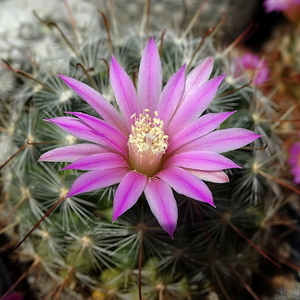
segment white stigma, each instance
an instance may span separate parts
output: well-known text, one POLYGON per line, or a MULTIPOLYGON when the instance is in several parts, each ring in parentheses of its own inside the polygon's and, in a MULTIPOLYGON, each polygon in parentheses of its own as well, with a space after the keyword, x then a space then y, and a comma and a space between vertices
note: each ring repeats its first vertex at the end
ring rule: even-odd
POLYGON ((158 118, 158 111, 153 112, 155 116, 152 119, 149 114, 149 110, 145 109, 143 114, 140 114, 138 118, 135 121, 134 125, 131 126, 131 133, 129 137, 128 143, 130 160, 130 164, 133 169, 150 177, 156 174, 159 170, 161 166, 162 162, 162 157, 166 150, 168 146, 168 136, 164 134, 163 127, 163 121, 158 118))

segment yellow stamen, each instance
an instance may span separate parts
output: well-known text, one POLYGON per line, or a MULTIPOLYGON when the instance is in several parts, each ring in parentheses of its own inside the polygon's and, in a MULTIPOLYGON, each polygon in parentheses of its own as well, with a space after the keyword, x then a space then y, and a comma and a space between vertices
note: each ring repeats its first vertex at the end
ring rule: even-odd
POLYGON ((131 126, 131 133, 129 137, 128 143, 131 168, 137 171, 150 177, 156 174, 159 170, 161 166, 162 162, 162 157, 166 150, 168 146, 168 136, 164 134, 163 127, 163 121, 158 118, 158 112, 156 111, 154 112, 154 116, 152 119, 149 114, 149 109, 145 109, 143 114, 140 114, 138 118, 135 120, 135 124, 131 126))

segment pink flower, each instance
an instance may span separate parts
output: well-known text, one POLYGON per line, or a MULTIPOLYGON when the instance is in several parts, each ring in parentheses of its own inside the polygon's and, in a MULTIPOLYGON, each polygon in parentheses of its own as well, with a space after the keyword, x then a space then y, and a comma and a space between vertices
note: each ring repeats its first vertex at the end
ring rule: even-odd
POLYGON ((289 159, 288 161, 291 166, 291 171, 294 176, 294 180, 293 180, 295 184, 299 184, 300 182, 300 142, 297 142, 293 144, 289 151, 290 155, 289 159))
POLYGON ((247 79, 251 79, 254 84, 261 84, 266 81, 269 77, 269 69, 267 66, 265 61, 257 55, 254 54, 249 52, 246 52, 242 57, 236 58, 235 63, 235 69, 234 76, 236 77, 240 77, 244 80, 246 80, 245 76, 246 74, 247 79))
POLYGON ((229 182, 223 169, 240 168, 237 164, 220 154, 244 146, 260 136, 246 129, 236 128, 213 131, 234 112, 209 113, 199 117, 212 101, 225 75, 222 75, 209 80, 213 66, 213 58, 207 58, 185 77, 186 65, 182 66, 170 79, 161 92, 162 78, 161 63, 157 47, 153 39, 150 39, 143 53, 140 63, 137 92, 130 78, 116 60, 112 56, 110 71, 110 81, 118 105, 119 111, 98 93, 90 87, 70 77, 59 75, 61 79, 83 99, 96 110, 102 119, 79 112, 71 112, 75 117, 58 117, 47 120, 70 134, 88 142, 80 144, 62 147, 47 152, 40 157, 39 161, 49 161, 72 162, 64 169, 72 169, 88 171, 77 178, 73 184, 67 196, 68 197, 81 193, 103 188, 119 183, 114 197, 113 212, 113 221, 133 206, 143 192, 154 215, 163 229, 172 236, 176 227, 178 214, 176 201, 172 189, 191 198, 214 205, 211 191, 202 180, 219 183, 229 182))
POLYGON ((263 4, 265 8, 267 13, 271 12, 272 11, 282 11, 294 5, 299 4, 300 4, 300 0, 265 0, 263 4))

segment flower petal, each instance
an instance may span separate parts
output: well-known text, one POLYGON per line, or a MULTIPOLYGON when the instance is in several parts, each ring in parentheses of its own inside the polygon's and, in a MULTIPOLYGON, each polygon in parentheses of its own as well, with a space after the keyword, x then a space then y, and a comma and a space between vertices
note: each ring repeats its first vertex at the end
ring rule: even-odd
POLYGON ((116 127, 123 131, 126 126, 123 118, 122 117, 112 104, 103 97, 96 91, 89 86, 81 82, 67 76, 63 75, 56 75, 59 77, 73 90, 84 100, 91 106, 92 106, 97 113, 106 121, 112 124, 116 127))
POLYGON ((91 171, 83 174, 78 177, 74 182, 67 196, 68 197, 74 196, 74 195, 99 189, 113 185, 120 182, 128 172, 128 168, 114 168, 112 169, 103 169, 91 171))
POLYGON ((126 157, 127 154, 122 144, 120 145, 119 141, 114 141, 104 134, 95 131, 90 127, 80 120, 76 118, 70 117, 56 117, 51 119, 45 120, 57 125, 59 127, 68 133, 80 139, 86 140, 100 144, 109 148, 113 151, 117 151, 126 157))
POLYGON ((162 72, 161 63, 157 47, 153 38, 150 38, 143 52, 140 64, 138 80, 138 87, 137 89, 139 101, 142 111, 145 109, 149 109, 152 113, 157 110, 157 105, 161 91, 162 79, 162 72))
POLYGON ((186 82, 186 88, 180 104, 180 105, 190 96, 193 91, 208 80, 211 74, 213 67, 214 60, 212 57, 208 57, 195 68, 187 75, 186 82))
POLYGON ((121 143, 120 142, 120 141, 114 139, 114 137, 110 137, 106 134, 103 134, 99 132, 95 131, 91 131, 91 133, 93 133, 98 136, 98 138, 102 141, 99 143, 111 149, 111 151, 117 152, 121 154, 126 158, 127 158, 128 154, 126 149, 123 148, 126 147, 126 146, 121 143))
POLYGON ((199 201, 202 201, 214 206, 212 194, 209 188, 199 179, 197 177, 182 169, 177 167, 168 168, 163 170, 156 175, 164 181, 169 185, 177 192, 199 201))
POLYGON ((177 132, 186 126, 198 119, 198 118, 205 110, 212 101, 225 75, 221 75, 206 82, 194 90, 184 102, 176 112, 173 118, 169 124, 167 132, 167 135, 172 136, 177 132))
POLYGON ((86 156, 95 154, 108 151, 107 150, 107 148, 101 147, 103 146, 87 143, 83 143, 81 144, 77 144, 58 148, 48 151, 41 155, 38 161, 59 162, 72 162, 86 156))
POLYGON ((75 115, 77 117, 85 123, 96 131, 100 133, 103 133, 109 136, 114 137, 112 138, 127 146, 127 138, 124 134, 123 132, 122 132, 114 126, 98 118, 89 115, 84 113, 76 112, 65 112, 67 113, 75 115))
POLYGON ((293 178, 293 182, 296 184, 300 184, 300 167, 298 166, 294 166, 296 167, 291 167, 291 171, 294 177, 293 178))
POLYGON ((51 119, 47 119, 44 121, 47 121, 56 125, 63 130, 68 133, 80 139, 81 139, 97 143, 101 142, 101 141, 96 134, 92 133, 91 132, 91 128, 81 121, 79 119, 71 117, 66 116, 64 117, 56 117, 51 119))
POLYGON ((127 127, 130 131, 132 122, 135 121, 131 118, 133 114, 140 114, 140 109, 137 96, 136 91, 132 82, 130 78, 123 68, 120 66, 114 57, 112 57, 110 69, 110 80, 111 84, 116 100, 121 112, 125 119, 127 127))
POLYGON ((147 176, 142 174, 135 171, 129 171, 123 179, 119 185, 116 191, 114 199, 113 210, 113 222, 121 215, 129 209, 135 204, 142 193, 143 192, 147 182, 147 176))
POLYGON ((160 97, 158 105, 157 110, 159 114, 159 118, 163 120, 165 125, 166 126, 172 118, 175 111, 182 97, 185 87, 185 73, 186 67, 184 64, 170 79, 164 88, 160 97))
POLYGON ((171 153, 175 150, 181 146, 194 140, 206 134, 215 129, 231 115, 235 112, 224 112, 222 113, 209 113, 201 117, 194 122, 184 128, 176 134, 174 136, 169 142, 167 153, 171 153))
POLYGON ((192 151, 188 152, 185 152, 177 154, 168 159, 163 167, 169 168, 167 167, 177 167, 175 166, 186 168, 197 169, 205 171, 218 171, 226 169, 235 168, 242 168, 234 163, 234 162, 218 153, 210 151, 192 151))
POLYGON ((208 134, 192 142, 181 147, 177 152, 183 152, 197 150, 213 151, 216 152, 221 153, 234 150, 242 147, 252 142, 258 138, 262 136, 255 133, 249 130, 241 128, 231 128, 225 129, 215 131, 208 134))
POLYGON ((204 171, 192 169, 184 168, 183 169, 194 175, 198 178, 205 181, 216 183, 225 183, 229 182, 229 179, 227 175, 224 171, 204 171))
POLYGON ((6 300, 23 300, 25 295, 19 292, 13 292, 13 293, 8 295, 1 299, 6 300))
POLYGON ((177 224, 178 214, 178 210, 176 201, 173 194, 172 190, 168 184, 161 180, 157 178, 152 178, 148 180, 144 191, 147 201, 152 212, 163 229, 172 237, 177 224))
POLYGON ((77 160, 71 164, 61 170, 71 169, 82 170, 87 170, 104 169, 113 168, 128 167, 128 165, 125 159, 119 155, 115 153, 98 153, 100 154, 95 154, 84 157, 77 160))

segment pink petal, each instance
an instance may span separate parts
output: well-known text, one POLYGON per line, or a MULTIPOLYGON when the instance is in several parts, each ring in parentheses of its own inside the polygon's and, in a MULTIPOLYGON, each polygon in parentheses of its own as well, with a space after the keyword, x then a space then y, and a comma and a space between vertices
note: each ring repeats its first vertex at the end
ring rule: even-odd
POLYGON ((249 130, 241 128, 230 128, 228 129, 218 130, 210 133, 190 143, 185 145, 178 150, 178 152, 181 152, 197 150, 213 151, 216 152, 221 153, 237 149, 242 147, 252 142, 261 136, 249 130))
POLYGON ((202 201, 214 206, 212 194, 208 187, 199 179, 197 177, 182 169, 177 167, 168 168, 163 170, 156 175, 169 185, 177 192, 199 201, 202 201))
POLYGON ((296 184, 300 184, 300 167, 298 166, 294 166, 296 167, 291 167, 291 171, 294 177, 293 178, 293 182, 296 184))
POLYGON ((176 112, 168 127, 167 133, 169 136, 173 136, 177 132, 186 126, 197 120, 200 115, 202 114, 212 101, 217 91, 220 84, 225 76, 226 75, 221 75, 210 80, 206 82, 194 90, 176 112))
POLYGON ((131 125, 134 121, 132 117, 135 114, 140 114, 140 109, 137 96, 136 91, 132 82, 129 76, 124 70, 118 63, 114 57, 112 57, 110 69, 110 80, 112 88, 114 92, 115 97, 121 112, 125 119, 128 129, 131 130, 131 125))
POLYGON ((107 187, 120 182, 128 172, 128 168, 115 168, 111 169, 100 169, 91 171, 79 176, 74 182, 67 196, 68 197, 74 196, 74 195, 99 189, 107 187))
POLYGON ((118 140, 116 140, 114 136, 109 137, 107 134, 103 134, 95 131, 92 131, 90 132, 96 134, 101 141, 100 144, 101 144, 111 149, 111 151, 117 152, 121 154, 125 157, 127 158, 128 154, 127 151, 128 150, 123 148, 127 146, 123 144, 118 140))
POLYGON ((282 11, 288 7, 292 2, 291 1, 283 0, 265 0, 263 4, 265 7, 267 13, 270 13, 272 11, 282 11))
POLYGON ((80 120, 76 118, 70 117, 58 117, 46 120, 56 125, 68 133, 80 139, 86 140, 100 144, 109 148, 113 151, 119 152, 126 157, 127 154, 122 144, 119 143, 119 141, 114 141, 104 134, 95 131, 90 127, 80 120))
POLYGON ((177 223, 178 215, 178 211, 177 204, 170 186, 163 181, 157 178, 149 179, 144 192, 149 205, 152 212, 163 229, 172 237, 177 223))
POLYGON ((184 128, 180 131, 171 139, 170 139, 168 148, 167 153, 171 153, 175 150, 181 146, 190 142, 206 134, 215 129, 231 115, 235 112, 225 112, 223 113, 209 113, 201 117, 194 122, 184 128))
POLYGON ((197 169, 205 171, 218 171, 226 169, 235 168, 242 168, 234 163, 234 162, 218 153, 210 151, 191 151, 189 152, 185 152, 177 154, 173 156, 167 160, 164 166, 165 168, 172 167, 177 167, 175 166, 186 168, 197 169))
POLYGON ((101 142, 101 141, 96 134, 92 133, 91 132, 91 128, 78 119, 76 118, 70 117, 64 116, 66 117, 57 117, 50 119, 48 119, 44 120, 53 123, 66 132, 80 139, 81 139, 97 143, 101 142))
POLYGON ((296 142, 290 147, 289 152, 290 156, 288 160, 289 164, 293 166, 298 165, 300 163, 298 158, 300 154, 300 142, 296 142))
POLYGON ((161 63, 157 47, 153 38, 151 38, 148 42, 142 55, 139 71, 138 82, 138 96, 142 112, 144 109, 148 109, 152 112, 157 111, 157 105, 161 90, 162 80, 162 74, 161 63))
POLYGON ((187 75, 186 82, 186 86, 185 91, 180 104, 181 105, 194 91, 196 89, 208 80, 211 74, 213 67, 214 60, 212 57, 208 57, 195 68, 187 75))
POLYGON ((103 146, 87 143, 81 143, 83 144, 79 144, 62 147, 51 150, 41 155, 38 161, 59 162, 72 162, 76 160, 86 156, 104 152, 107 152, 107 148, 101 147, 103 146))
POLYGON ((184 65, 172 76, 164 88, 160 97, 157 110, 159 114, 158 117, 164 121, 165 126, 168 124, 174 113, 182 97, 184 91, 185 85, 185 74, 186 66, 184 65))
POLYGON ((90 155, 86 157, 81 158, 64 168, 62 170, 70 169, 83 170, 89 170, 102 169, 113 168, 128 167, 128 165, 125 159, 119 155, 115 153, 99 153, 101 154, 96 154, 90 155))
POLYGON ((96 91, 89 86, 81 82, 67 76, 63 75, 58 75, 62 80, 84 100, 91 106, 92 106, 97 113, 106 121, 112 124, 117 128, 124 132, 124 128, 126 128, 124 120, 118 112, 110 102, 109 102, 96 91))
POLYGON ((84 113, 76 112, 65 112, 67 113, 75 115, 77 117, 85 123, 96 131, 100 133, 103 133, 109 136, 113 136, 115 140, 117 140, 122 144, 127 145, 128 138, 124 135, 125 134, 109 123, 106 122, 98 118, 89 115, 84 113))
POLYGON ((194 175, 198 178, 205 181, 216 183, 225 183, 229 182, 229 178, 228 177, 224 171, 204 171, 192 169, 182 168, 185 170, 194 175))
POLYGON ((299 184, 300 182, 300 168, 299 164, 300 150, 300 142, 296 142, 290 147, 289 151, 290 157, 289 155, 288 162, 291 166, 290 170, 294 177, 293 176, 293 181, 295 184, 299 184))
POLYGON ((142 193, 143 192, 147 182, 147 176, 143 174, 139 173, 135 171, 129 171, 123 179, 119 185, 116 191, 114 199, 113 210, 113 221, 115 221, 118 217, 124 213, 129 209, 135 204, 142 193))
POLYGON ((24 296, 22 293, 16 292, 17 293, 13 293, 4 297, 5 298, 0 298, 3 300, 21 300, 25 297, 24 296))

